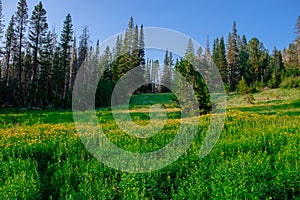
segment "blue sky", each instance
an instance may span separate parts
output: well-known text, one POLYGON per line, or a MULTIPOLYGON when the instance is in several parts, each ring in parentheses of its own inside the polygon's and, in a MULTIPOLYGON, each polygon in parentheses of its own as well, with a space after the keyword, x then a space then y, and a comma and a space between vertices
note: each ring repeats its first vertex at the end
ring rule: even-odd
MULTIPOLYGON (((297 18, 300 14, 300 0, 272 0, 260 0, 249 1, 235 0, 219 1, 215 0, 199 1, 201 0, 187 1, 153 0, 149 1, 133 0, 126 1, 106 0, 44 0, 42 2, 47 12, 48 22, 50 27, 55 26, 58 34, 62 27, 63 21, 67 13, 71 13, 75 31, 79 36, 84 25, 88 26, 91 34, 93 43, 98 39, 101 41, 117 33, 124 31, 127 27, 130 16, 133 16, 135 23, 150 27, 162 27, 176 30, 185 34, 191 37, 204 46, 208 35, 212 44, 214 38, 224 36, 226 40, 228 33, 232 28, 233 21, 237 22, 237 30, 240 35, 245 34, 248 40, 252 37, 257 37, 271 53, 275 45, 278 49, 282 49, 292 42, 295 37, 295 26, 297 18)), ((3 6, 3 13, 5 16, 5 24, 9 21, 10 16, 15 12, 18 0, 2 0, 3 6)), ((34 6, 40 1, 38 0, 27 0, 30 16, 34 6)))

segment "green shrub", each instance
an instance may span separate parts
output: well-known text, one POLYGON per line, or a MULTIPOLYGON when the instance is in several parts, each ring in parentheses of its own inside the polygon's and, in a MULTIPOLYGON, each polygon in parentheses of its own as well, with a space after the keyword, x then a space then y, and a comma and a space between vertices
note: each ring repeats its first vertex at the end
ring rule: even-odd
POLYGON ((300 86, 300 78, 299 76, 297 77, 291 77, 284 80, 280 85, 281 88, 299 88, 300 86))
POLYGON ((254 90, 250 88, 247 84, 246 80, 242 77, 242 78, 239 82, 237 88, 239 94, 243 95, 244 99, 247 103, 249 103, 253 104, 254 100, 255 100, 253 95, 251 94, 254 90))

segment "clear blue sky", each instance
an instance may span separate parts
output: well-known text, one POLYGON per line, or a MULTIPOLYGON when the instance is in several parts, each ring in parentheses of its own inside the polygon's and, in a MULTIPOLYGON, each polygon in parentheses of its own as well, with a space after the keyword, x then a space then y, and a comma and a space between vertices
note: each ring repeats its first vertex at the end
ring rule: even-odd
MULTIPOLYGON (((275 45, 278 49, 282 49, 294 40, 295 36, 295 26, 297 18, 300 14, 300 0, 256 0, 252 1, 232 0, 209 0, 203 1, 199 0, 187 1, 153 0, 149 1, 135 0, 124 1, 108 0, 41 0, 47 12, 48 22, 51 28, 55 24, 57 32, 60 32, 65 17, 67 13, 71 13, 75 30, 78 36, 80 35, 83 25, 87 25, 92 36, 92 40, 95 45, 96 39, 103 40, 112 35, 123 31, 126 29, 130 16, 133 16, 135 23, 150 27, 161 27, 173 29, 181 32, 191 37, 197 41, 204 47, 208 35, 212 45, 212 40, 223 35, 226 40, 228 33, 232 28, 233 21, 237 21, 237 30, 240 35, 245 34, 248 40, 252 37, 257 37, 271 53, 275 45)), ((9 21, 10 16, 15 12, 18 0, 2 0, 3 6, 3 13, 5 16, 5 24, 9 21)), ((38 0, 27 0, 30 16, 34 6, 40 1, 38 0)))

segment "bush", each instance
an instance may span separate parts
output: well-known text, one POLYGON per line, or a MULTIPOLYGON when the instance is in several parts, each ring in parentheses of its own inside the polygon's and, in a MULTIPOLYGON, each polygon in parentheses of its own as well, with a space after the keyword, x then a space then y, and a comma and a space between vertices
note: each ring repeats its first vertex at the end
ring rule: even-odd
POLYGON ((245 79, 242 77, 242 78, 239 82, 237 88, 239 94, 245 95, 249 93, 250 91, 250 90, 245 79))
POLYGON ((243 95, 244 99, 247 103, 249 103, 253 104, 254 100, 255 100, 254 97, 251 93, 255 91, 254 90, 248 86, 246 81, 242 76, 242 78, 239 82, 237 88, 239 94, 243 95))
POLYGON ((281 88, 299 88, 300 86, 300 78, 299 76, 297 77, 291 77, 284 80, 280 85, 281 88))

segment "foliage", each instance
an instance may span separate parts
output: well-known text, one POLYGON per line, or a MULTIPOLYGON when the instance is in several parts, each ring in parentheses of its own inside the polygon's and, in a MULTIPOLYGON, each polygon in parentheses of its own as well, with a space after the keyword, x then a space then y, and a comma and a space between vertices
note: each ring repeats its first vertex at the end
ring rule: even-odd
POLYGON ((255 100, 252 94, 251 95, 251 90, 248 86, 247 83, 243 77, 242 78, 241 80, 240 80, 238 85, 237 88, 240 94, 242 94, 244 96, 244 100, 249 103, 253 104, 254 100, 255 100))
MULTIPOLYGON (((175 67, 176 71, 180 73, 188 82, 193 88, 194 91, 198 101, 199 107, 201 113, 206 113, 211 110, 210 94, 203 78, 199 71, 197 71, 191 63, 187 60, 181 60, 176 62, 175 67)), ((179 91, 183 91, 179 93, 183 96, 179 99, 189 99, 191 94, 185 89, 188 88, 186 84, 182 83, 181 80, 176 79, 178 77, 175 77, 175 88, 179 91)))
POLYGON ((280 85, 281 88, 300 88, 300 77, 289 77, 291 78, 286 78, 280 85))

